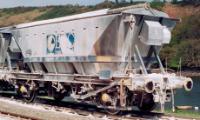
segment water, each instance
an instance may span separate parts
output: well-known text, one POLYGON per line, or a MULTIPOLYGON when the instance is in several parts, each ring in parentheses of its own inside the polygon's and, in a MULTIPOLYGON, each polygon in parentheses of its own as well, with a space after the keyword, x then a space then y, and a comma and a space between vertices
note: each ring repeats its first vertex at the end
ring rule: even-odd
MULTIPOLYGON (((188 92, 183 89, 179 89, 175 91, 176 95, 175 93, 175 106, 192 106, 193 108, 195 107, 199 107, 200 109, 200 77, 195 77, 191 78, 193 79, 193 87, 192 91, 190 91, 188 92)), ((171 103, 167 103, 166 106, 166 108, 171 108, 171 103)))
POLYGON ((188 92, 183 89, 178 90, 176 91, 175 100, 175 104, 176 106, 183 105, 187 105, 195 107, 198 106, 196 107, 200 107, 200 77, 194 77, 192 78, 194 83, 193 83, 194 85, 192 91, 188 92))

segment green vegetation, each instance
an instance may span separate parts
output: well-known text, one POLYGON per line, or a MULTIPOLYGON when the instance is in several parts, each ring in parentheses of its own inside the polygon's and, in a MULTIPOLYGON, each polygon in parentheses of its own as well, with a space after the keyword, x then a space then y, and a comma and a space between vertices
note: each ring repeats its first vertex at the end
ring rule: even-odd
POLYGON ((39 16, 40 16, 48 11, 50 9, 47 7, 40 8, 36 7, 17 7, 15 8, 10 8, 0 9, 0 27, 4 27, 18 24, 28 22, 34 21, 34 19, 38 17, 39 16))
POLYGON ((150 6, 153 8, 158 10, 162 10, 162 9, 165 4, 164 2, 158 2, 154 1, 150 3, 150 6))
POLYGON ((0 13, 0 17, 7 14, 12 15, 18 14, 31 11, 37 9, 36 7, 17 7, 15 8, 6 8, 1 10, 0 13))
POLYGON ((185 110, 177 110, 174 112, 171 111, 173 110, 166 110, 165 113, 167 115, 172 116, 170 115, 177 117, 187 118, 200 119, 200 115, 199 111, 195 111, 185 110))
POLYGON ((180 57, 182 60, 182 64, 180 64, 184 67, 188 67, 199 68, 200 66, 200 18, 200 13, 194 15, 192 15, 182 18, 182 22, 177 25, 173 32, 172 41, 170 45, 165 46, 163 50, 161 52, 161 57, 164 62, 167 58, 169 67, 177 68, 179 65, 179 61, 180 57))
POLYGON ((55 6, 47 7, 51 10, 49 10, 44 14, 34 19, 37 20, 42 20, 55 18, 69 15, 81 13, 86 12, 92 10, 88 7, 76 5, 76 6, 71 5, 67 5, 65 6, 55 6))
MULTIPOLYGON (((173 4, 169 5, 164 2, 158 2, 161 0, 155 0, 150 3, 151 7, 155 9, 161 10, 175 16, 179 16, 182 20, 182 22, 178 23, 173 31, 172 40, 170 45, 165 45, 160 54, 162 62, 165 63, 167 59, 167 65, 172 68, 178 68, 179 64, 180 56, 182 59, 182 67, 189 67, 200 68, 200 16, 200 12, 199 0, 185 0, 181 1, 174 0, 175 5, 173 4)), ((2 27, 28 22, 53 18, 76 14, 85 12, 105 8, 116 8, 136 4, 142 2, 133 2, 133 0, 126 2, 123 0, 115 0, 115 2, 110 1, 106 0, 103 2, 94 6, 67 5, 59 6, 36 7, 20 7, 12 8, 0 9, 0 27, 2 27)))

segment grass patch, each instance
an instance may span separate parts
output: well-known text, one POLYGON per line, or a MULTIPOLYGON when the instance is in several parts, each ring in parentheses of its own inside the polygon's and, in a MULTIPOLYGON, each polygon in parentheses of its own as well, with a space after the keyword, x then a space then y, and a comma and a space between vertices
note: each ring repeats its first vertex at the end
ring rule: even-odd
POLYGON ((183 110, 176 110, 175 112, 171 112, 173 111, 168 109, 165 111, 166 116, 167 115, 178 117, 187 118, 200 119, 200 112, 198 111, 183 110))
POLYGON ((82 13, 86 12, 91 11, 89 7, 79 6, 68 5, 64 6, 52 6, 48 8, 51 10, 49 10, 45 13, 42 15, 35 18, 35 20, 43 20, 55 18, 66 16, 75 14, 82 13))
POLYGON ((26 12, 19 14, 13 15, 9 15, 1 17, 0 18, 0 27, 2 27, 14 25, 22 23, 25 23, 33 21, 36 17, 40 16, 45 12, 40 12, 40 11, 36 9, 37 10, 31 10, 33 11, 26 12))
POLYGON ((37 7, 16 7, 14 8, 8 8, 0 9, 0 17, 6 15, 11 15, 22 14, 23 13, 32 11, 38 9, 37 7))
POLYGON ((162 10, 162 9, 165 4, 164 2, 152 2, 151 1, 150 6, 155 9, 163 11, 162 10))

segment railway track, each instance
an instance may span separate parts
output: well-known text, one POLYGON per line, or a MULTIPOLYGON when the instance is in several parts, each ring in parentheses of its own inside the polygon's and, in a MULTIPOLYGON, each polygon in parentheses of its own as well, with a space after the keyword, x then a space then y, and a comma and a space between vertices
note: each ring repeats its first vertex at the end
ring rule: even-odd
POLYGON ((32 117, 29 117, 25 115, 20 114, 22 115, 18 114, 15 114, 10 112, 0 112, 0 119, 3 120, 38 120, 32 117))
POLYGON ((160 113, 143 113, 135 111, 131 112, 126 111, 121 113, 120 115, 109 115, 105 114, 104 110, 96 107, 92 105, 86 104, 75 103, 70 101, 65 101, 57 102, 52 99, 41 97, 39 97, 36 101, 36 103, 26 103, 21 100, 17 99, 13 99, 13 95, 4 94, 0 99, 0 113, 11 116, 15 118, 20 118, 20 120, 53 120, 57 119, 68 120, 75 120, 73 119, 80 120, 94 120, 92 119, 101 120, 153 120, 151 119, 156 120, 163 119, 168 120, 171 118, 160 113))

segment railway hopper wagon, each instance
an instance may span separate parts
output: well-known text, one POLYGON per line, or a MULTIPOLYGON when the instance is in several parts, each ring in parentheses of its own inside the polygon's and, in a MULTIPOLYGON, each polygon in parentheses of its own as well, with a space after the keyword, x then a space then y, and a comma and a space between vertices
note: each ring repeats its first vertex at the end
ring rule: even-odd
POLYGON ((21 24, 0 29, 0 66, 1 64, 0 75, 1 83, 4 82, 14 86, 19 95, 29 102, 33 101, 38 91, 43 91, 57 100, 61 100, 66 96, 71 97, 78 102, 86 102, 94 104, 99 107, 105 108, 108 112, 115 113, 121 110, 131 110, 136 106, 142 111, 150 111, 154 109, 156 104, 160 104, 163 111, 164 109, 164 104, 173 100, 173 91, 180 88, 184 88, 188 91, 192 89, 193 84, 192 79, 166 72, 159 57, 159 52, 163 45, 169 43, 171 38, 171 31, 179 20, 171 18, 165 13, 150 8, 148 4, 139 4, 132 6, 115 9, 106 9, 75 15, 53 19, 21 24), (161 73, 151 73, 151 67, 156 62, 160 68, 161 73))

